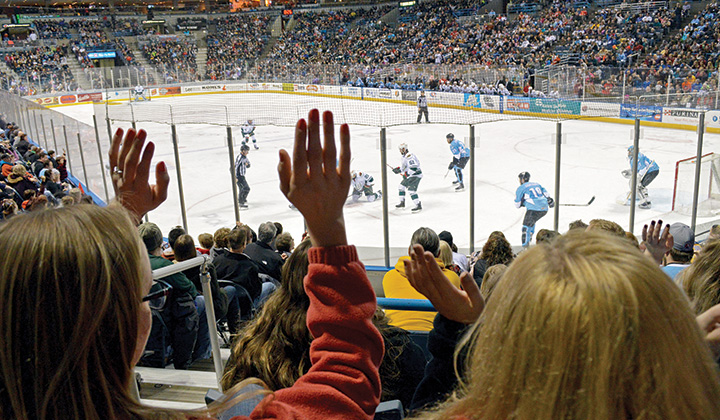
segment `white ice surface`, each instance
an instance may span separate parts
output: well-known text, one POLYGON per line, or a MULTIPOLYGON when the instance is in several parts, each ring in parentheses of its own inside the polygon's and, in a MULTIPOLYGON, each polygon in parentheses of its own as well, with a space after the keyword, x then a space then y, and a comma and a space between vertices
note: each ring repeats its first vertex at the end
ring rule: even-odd
MULTIPOLYGON (((534 180, 554 194, 555 165, 554 122, 517 120, 476 125, 476 190, 475 249, 480 249, 492 231, 501 230, 513 245, 519 245, 524 209, 515 209, 514 200, 518 172, 529 171, 534 180)), ((469 184, 464 192, 455 192, 451 183, 455 176, 446 169, 452 158, 445 137, 449 131, 467 142, 469 129, 467 125, 423 124, 387 128, 389 165, 398 167, 400 158, 396 146, 405 141, 420 160, 424 176, 418 189, 423 211, 412 215, 409 202, 405 209, 397 210, 399 176, 388 171, 389 220, 389 241, 393 249, 391 263, 405 251, 413 231, 424 225, 438 231, 449 230, 460 250, 469 250, 469 184)), ((617 203, 630 190, 620 171, 628 167, 626 149, 631 143, 632 126, 588 121, 564 121, 562 127, 565 138, 562 150, 560 203, 586 203, 593 195, 597 199, 588 207, 559 207, 559 231, 565 233, 569 222, 574 220, 609 219, 628 229, 630 208, 617 203)), ((177 129, 189 233, 196 238, 199 234, 235 224, 225 126, 178 124, 177 129)), ((249 209, 240 213, 241 221, 255 228, 263 221, 280 221, 298 242, 303 230, 303 220, 299 213, 288 208, 288 202, 279 190, 276 168, 280 148, 292 149, 293 127, 258 126, 256 133, 260 150, 251 150, 249 157, 252 165, 247 174, 251 190, 248 200, 249 209)), ((654 219, 690 223, 690 216, 671 212, 675 161, 695 155, 697 134, 690 131, 643 127, 640 150, 660 165, 660 174, 648 188, 653 206, 650 210, 637 209, 634 231, 638 236, 643 225, 654 219)), ((381 201, 369 203, 362 199, 359 203, 347 204, 345 217, 349 241, 361 247, 361 257, 368 264, 382 264, 383 226, 381 201)), ((154 123, 138 124, 156 145, 155 161, 165 160, 172 178, 168 200, 149 215, 150 220, 158 224, 166 235, 173 226, 182 224, 175 162, 169 125, 154 123)), ((351 125, 353 169, 369 172, 376 179, 376 190, 382 186, 379 148, 380 128, 351 125)), ((74 118, 92 124, 92 104, 55 108, 74 118)), ((720 152, 720 136, 706 133, 704 152, 720 152)), ((171 103, 192 101, 193 106, 203 107, 203 96, 152 100, 171 103)), ((536 226, 536 230, 553 228, 554 214, 552 209, 536 226)), ((240 129, 233 128, 235 151, 239 152, 240 129)), ((116 123, 114 127, 129 127, 130 123, 116 123)), ((469 179, 469 165, 463 174, 469 179)))

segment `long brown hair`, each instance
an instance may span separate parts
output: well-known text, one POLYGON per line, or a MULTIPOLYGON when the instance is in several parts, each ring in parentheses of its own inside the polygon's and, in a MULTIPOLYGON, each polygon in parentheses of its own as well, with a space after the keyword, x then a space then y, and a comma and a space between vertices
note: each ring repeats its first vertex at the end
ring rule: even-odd
MULTIPOLYGON (((129 393, 132 361, 138 338, 138 316, 141 303, 143 274, 140 258, 146 258, 129 216, 119 207, 72 206, 56 210, 39 212, 14 218, 0 227, 0 253, 3 259, 0 274, 0 300, 4 303, 0 315, 0 418, 45 419, 70 418, 101 419, 142 417, 151 412, 132 399, 129 393)), ((154 417, 183 418, 179 413, 153 409, 154 417)))
POLYGON ((435 410, 421 414, 420 418, 445 419, 461 416, 474 419, 663 419, 716 419, 720 417, 720 382, 716 368, 691 311, 681 292, 656 265, 624 241, 603 233, 577 233, 573 231, 557 239, 552 245, 540 244, 521 254, 503 276, 485 310, 466 337, 470 345, 466 379, 452 398, 435 410))
POLYGON ((488 267, 498 264, 503 264, 508 265, 513 261, 514 257, 510 243, 507 240, 502 232, 498 231, 494 231, 490 235, 482 250, 480 257, 481 259, 485 260, 488 267))
POLYGON ((310 368, 309 347, 313 338, 306 326, 306 316, 310 301, 303 287, 303 280, 308 270, 308 251, 311 246, 310 240, 305 240, 298 245, 283 266, 281 285, 266 301, 260 313, 240 331, 239 336, 234 345, 222 379, 223 389, 227 389, 244 379, 254 377, 262 379, 272 391, 290 386, 310 368))

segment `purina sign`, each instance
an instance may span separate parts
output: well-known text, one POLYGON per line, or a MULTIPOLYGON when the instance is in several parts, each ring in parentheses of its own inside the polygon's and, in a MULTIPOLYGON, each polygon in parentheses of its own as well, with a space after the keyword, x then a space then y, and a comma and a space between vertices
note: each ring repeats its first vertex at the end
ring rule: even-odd
POLYGON ((663 108, 663 122, 670 123, 678 124, 697 125, 701 111, 689 109, 675 108, 663 108))

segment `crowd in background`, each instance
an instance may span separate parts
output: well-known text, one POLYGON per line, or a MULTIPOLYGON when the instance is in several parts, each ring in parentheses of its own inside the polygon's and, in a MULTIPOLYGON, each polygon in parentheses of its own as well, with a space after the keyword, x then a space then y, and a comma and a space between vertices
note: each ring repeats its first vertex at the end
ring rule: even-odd
MULTIPOLYGON (((166 40, 143 42, 140 48, 152 65, 162 67, 165 81, 241 79, 314 83, 356 84, 360 78, 362 85, 421 86, 426 89, 479 93, 488 89, 503 92, 498 84, 504 79, 516 87, 515 94, 527 94, 527 83, 540 96, 586 97, 672 95, 672 104, 708 106, 707 92, 717 90, 718 45, 720 16, 716 1, 691 17, 689 3, 632 7, 632 2, 609 5, 600 2, 593 11, 585 3, 547 2, 535 13, 521 12, 512 17, 485 12, 482 5, 472 1, 454 2, 440 0, 432 3, 423 2, 409 7, 377 6, 367 8, 298 12, 270 50, 270 24, 276 16, 265 13, 239 14, 209 20, 196 30, 208 30, 206 74, 198 75, 195 48, 187 43, 166 40), (572 66, 564 74, 553 75, 553 67, 566 64, 572 66), (397 12, 397 19, 388 17, 390 11, 397 12)), ((136 19, 104 18, 93 20, 34 20, 35 31, 44 39, 72 39, 71 49, 83 67, 93 67, 87 56, 88 49, 105 46, 117 50, 125 65, 137 65, 132 49, 123 39, 109 36, 134 36, 144 33, 136 19)))

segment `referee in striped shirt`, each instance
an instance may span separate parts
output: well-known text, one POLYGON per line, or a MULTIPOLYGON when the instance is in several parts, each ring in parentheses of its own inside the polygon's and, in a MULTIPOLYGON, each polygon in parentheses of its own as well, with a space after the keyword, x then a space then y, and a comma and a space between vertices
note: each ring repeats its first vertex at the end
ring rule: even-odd
POLYGON ((246 203, 250 188, 245 177, 246 171, 250 166, 249 160, 247 157, 250 149, 248 145, 244 144, 241 147, 241 152, 238 156, 235 162, 235 172, 238 189, 238 198, 240 209, 247 209, 248 207, 247 203, 246 203))

